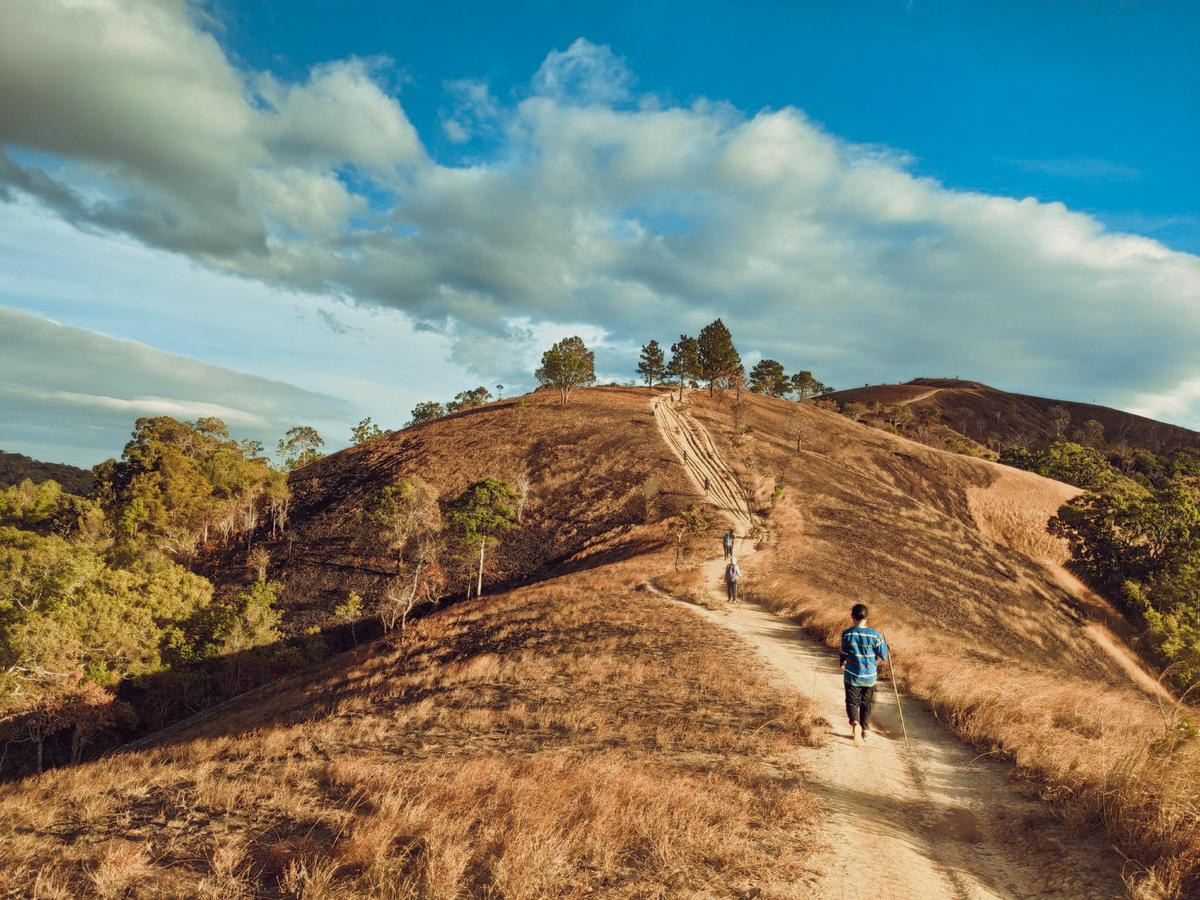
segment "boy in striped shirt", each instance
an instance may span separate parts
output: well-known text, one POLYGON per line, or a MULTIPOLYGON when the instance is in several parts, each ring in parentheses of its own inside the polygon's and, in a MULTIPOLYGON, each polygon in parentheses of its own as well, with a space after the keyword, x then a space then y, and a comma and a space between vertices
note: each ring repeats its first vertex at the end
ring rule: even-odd
POLYGON ((868 609, 865 604, 859 603, 853 606, 850 612, 855 625, 843 631, 841 638, 840 665, 844 672, 845 697, 847 713, 852 730, 853 739, 856 746, 863 746, 869 729, 871 709, 875 698, 877 675, 877 660, 888 660, 888 647, 881 634, 874 629, 867 627, 868 609))

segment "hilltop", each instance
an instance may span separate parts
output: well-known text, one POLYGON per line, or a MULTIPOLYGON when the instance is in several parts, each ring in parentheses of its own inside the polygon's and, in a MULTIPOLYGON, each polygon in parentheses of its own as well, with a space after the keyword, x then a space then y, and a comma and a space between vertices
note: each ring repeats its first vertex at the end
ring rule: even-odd
POLYGON ((79 495, 89 494, 95 486, 95 479, 91 471, 66 464, 43 462, 24 455, 0 450, 0 488, 16 484, 26 479, 36 482, 54 480, 68 492, 79 495))
MULTIPOLYGON (((383 488, 405 477, 418 476, 430 483, 444 501, 454 497, 472 482, 493 475, 516 487, 521 499, 519 533, 504 540, 489 560, 485 579, 492 586, 508 586, 648 553, 666 544, 662 524, 689 498, 674 485, 680 478, 658 436, 643 389, 609 388, 580 392, 568 407, 560 409, 556 395, 543 391, 458 412, 399 432, 385 434, 309 464, 290 474, 291 501, 286 535, 263 543, 270 555, 269 575, 284 584, 283 600, 289 629, 330 624, 332 608, 352 590, 374 597, 396 576, 396 563, 364 518, 370 504, 383 488)), ((228 589, 246 582, 245 551, 234 549, 206 562, 200 569, 228 589)), ((455 584, 449 593, 461 595, 462 586, 455 584)))
POLYGON ((1098 405, 1038 397, 1003 391, 978 382, 954 379, 919 378, 903 384, 874 385, 834 392, 830 397, 844 407, 850 403, 864 404, 863 420, 885 423, 890 407, 908 406, 914 414, 923 407, 935 409, 940 415, 923 435, 940 446, 957 437, 969 446, 985 447, 995 451, 1015 444, 1040 450, 1061 439, 1076 439, 1086 423, 1093 421, 1102 425, 1104 442, 1114 445, 1122 444, 1164 455, 1188 447, 1200 447, 1200 433, 1127 412, 1098 405))
MULTIPOLYGON (((287 531, 270 545, 270 576, 283 582, 287 613, 304 626, 325 624, 352 587, 371 600, 394 575, 387 552, 360 526, 368 499, 397 477, 421 475, 445 498, 486 474, 527 483, 520 526, 500 537, 485 597, 427 614, 404 636, 376 640, 215 708, 103 759, 0 788, 1 869, 13 884, 117 894, 134 884, 272 896, 338 891, 387 896, 493 892, 536 897, 574 885, 617 895, 746 892, 796 897, 832 864, 823 820, 830 809, 865 842, 884 819, 900 845, 932 848, 914 866, 964 866, 962 877, 1004 896, 1003 884, 1113 877, 1114 864, 1090 869, 1091 849, 1053 821, 1056 814, 1121 849, 1133 874, 1169 894, 1193 885, 1200 846, 1189 805, 1200 770, 1193 743, 1170 755, 1148 751, 1147 738, 1171 739, 1152 674, 1124 642, 1121 616, 1065 573, 1066 546, 1046 533, 1046 521, 1078 489, 1026 472, 921 445, 816 406, 747 394, 693 392, 672 411, 696 434, 687 456, 661 432, 650 404, 666 392, 605 388, 579 391, 565 410, 546 392, 485 405, 343 451, 294 471, 287 531), (748 594, 777 615, 775 633, 834 642, 850 602, 866 601, 895 649, 900 684, 917 703, 918 745, 907 764, 891 718, 892 738, 873 748, 917 803, 912 816, 891 816, 888 798, 832 785, 811 745, 840 741, 836 703, 814 708, 803 691, 786 690, 757 650, 663 594, 712 607, 710 558, 729 511, 757 552, 746 556, 748 594), (1033 792, 1066 799, 1043 808, 1006 782, 1002 768, 973 781, 952 752, 950 730, 974 747, 1014 764, 1033 792), (934 852, 948 838, 978 843, 1019 882, 999 881, 992 865, 973 868, 971 847, 934 852), (954 802, 920 783, 932 758, 954 773, 954 802), (688 506, 708 511, 710 527, 688 537, 678 523, 688 506), (676 571, 676 538, 686 550, 676 571)), ((241 552, 205 562, 217 579, 245 580, 241 552)))

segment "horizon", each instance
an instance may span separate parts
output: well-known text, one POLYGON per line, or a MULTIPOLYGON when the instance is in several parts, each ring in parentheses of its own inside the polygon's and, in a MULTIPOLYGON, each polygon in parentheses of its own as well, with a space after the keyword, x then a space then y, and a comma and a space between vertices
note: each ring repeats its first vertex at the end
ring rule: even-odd
POLYGON ((615 6, 604 13, 550 2, 499 11, 466 3, 419 11, 372 3, 333 18, 317 3, 37 3, 21 0, 0 9, 0 426, 0 449, 87 466, 120 452, 138 415, 222 416, 237 435, 271 442, 292 424, 315 425, 336 450, 363 416, 399 429, 413 406, 482 384, 524 393, 543 348, 577 333, 596 351, 599 381, 632 380, 639 346, 653 337, 664 345, 720 316, 728 323, 747 366, 769 356, 840 389, 910 380, 940 369, 1011 392, 1109 406, 1192 429, 1200 429, 1200 172, 1200 82, 1191 50, 1200 34, 1200 7, 1187 4, 1018 4, 998 10, 915 1, 781 9, 777 5, 615 6))

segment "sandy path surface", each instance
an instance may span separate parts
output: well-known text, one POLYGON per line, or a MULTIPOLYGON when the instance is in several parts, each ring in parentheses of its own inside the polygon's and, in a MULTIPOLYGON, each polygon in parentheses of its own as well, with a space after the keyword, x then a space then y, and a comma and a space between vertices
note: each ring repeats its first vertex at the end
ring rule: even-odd
MULTIPOLYGON (((787 687, 812 698, 820 714, 833 723, 824 745, 809 752, 810 786, 826 805, 826 817, 816 833, 824 848, 813 857, 811 878, 799 887, 803 895, 835 900, 865 897, 912 898, 1125 897, 1116 861, 1098 842, 1085 841, 1046 821, 1044 805, 1020 795, 1008 781, 1009 766, 976 755, 935 718, 927 706, 911 699, 903 700, 909 743, 903 741, 895 696, 882 682, 876 706, 876 724, 883 733, 872 734, 865 748, 854 747, 844 715, 842 682, 835 653, 793 625, 754 604, 726 605, 722 583, 723 558, 705 563, 714 609, 685 604, 697 614, 741 637, 787 687)), ((744 536, 757 524, 731 471, 724 464, 703 427, 677 412, 665 398, 654 401, 654 413, 665 439, 684 462, 698 489, 709 479, 709 499, 724 510, 738 535, 744 536)), ((743 539, 736 550, 740 562, 752 570, 754 547, 743 539)))

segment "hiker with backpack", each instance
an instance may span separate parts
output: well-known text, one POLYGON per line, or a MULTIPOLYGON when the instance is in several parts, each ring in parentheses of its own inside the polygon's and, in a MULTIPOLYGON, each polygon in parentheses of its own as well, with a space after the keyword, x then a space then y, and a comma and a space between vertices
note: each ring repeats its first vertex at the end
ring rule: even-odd
POLYGON ((737 602, 738 598, 738 588, 742 575, 740 568, 737 563, 736 558, 731 555, 725 570, 725 576, 727 591, 727 600, 731 603, 737 602))
POLYGON ((734 547, 734 534, 733 529, 729 529, 723 537, 722 541, 725 559, 728 560, 733 557, 734 547))
POLYGON ((850 609, 854 624, 842 632, 839 663, 844 673, 845 701, 854 744, 859 747, 863 747, 870 728, 870 716, 875 697, 877 677, 877 661, 887 661, 889 657, 889 648, 880 632, 867 626, 869 610, 865 604, 857 603, 850 609))

